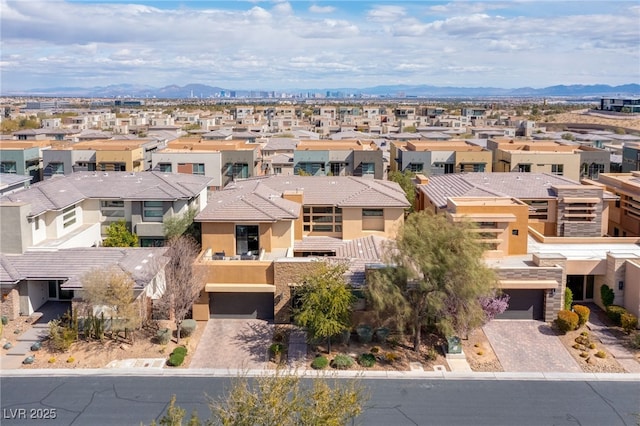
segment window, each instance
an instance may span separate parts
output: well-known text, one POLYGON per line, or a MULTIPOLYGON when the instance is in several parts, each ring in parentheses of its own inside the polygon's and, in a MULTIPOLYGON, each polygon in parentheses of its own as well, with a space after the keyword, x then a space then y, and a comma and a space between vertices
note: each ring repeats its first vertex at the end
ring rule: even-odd
POLYGON ((108 219, 110 218, 114 218, 118 220, 124 218, 125 214, 124 209, 124 201, 118 200, 102 200, 101 203, 101 215, 108 219))
POLYGON ((553 164, 551 167, 551 172, 552 174, 562 176, 563 174, 563 164, 553 164))
POLYGON ((273 168, 274 174, 278 175, 282 173, 282 168, 280 167, 275 167, 273 168))
POLYGON ((375 173, 375 163, 361 163, 362 169, 362 175, 374 175, 375 173))
POLYGON ((342 175, 343 170, 346 165, 346 163, 338 162, 332 162, 330 165, 330 171, 333 176, 338 176, 342 175))
POLYGON ((40 226, 40 218, 38 217, 37 216, 34 220, 34 228, 36 231, 39 230, 40 226))
POLYGON ((383 209, 362 209, 362 230, 384 231, 384 214, 383 209))
POLYGON ((15 174, 17 173, 16 162, 8 161, 4 161, 0 163, 0 172, 3 173, 15 174))
POLYGON ((303 209, 303 230, 306 232, 316 232, 327 233, 342 232, 342 209, 338 207, 328 206, 305 206, 303 209))
POLYGON ((454 164, 446 163, 444 165, 444 174, 450 174, 454 173, 454 164))
POLYGON ((601 164, 591 163, 588 168, 588 177, 591 178, 596 179, 598 178, 600 173, 604 173, 605 169, 605 165, 601 164))
POLYGON ((411 172, 415 173, 419 173, 423 171, 423 163, 410 163, 408 167, 408 170, 411 172))
POLYGON ((144 201, 143 204, 143 221, 149 221, 162 222, 164 210, 162 201, 144 201))
POLYGON ((531 171, 531 164, 518 164, 517 167, 517 171, 520 172, 530 173, 531 171))
POLYGON ((76 223, 76 210, 75 205, 68 207, 63 210, 63 228, 67 228, 72 225, 76 223))
POLYGON ((62 163, 50 163, 49 165, 51 172, 52 175, 59 174, 64 174, 64 164, 62 163))
POLYGON ((224 172, 226 176, 231 176, 235 179, 236 178, 249 178, 248 163, 227 163, 225 166, 225 172, 224 172))
POLYGON ((204 164, 202 163, 193 163, 192 166, 192 174, 197 175, 204 175, 205 173, 204 164))
POLYGON ((320 173, 324 174, 325 168, 325 163, 305 162, 299 162, 295 167, 295 174, 311 175, 315 175, 320 173))
POLYGON ((158 163, 158 168, 160 172, 171 173, 172 171, 172 167, 171 163, 158 163))

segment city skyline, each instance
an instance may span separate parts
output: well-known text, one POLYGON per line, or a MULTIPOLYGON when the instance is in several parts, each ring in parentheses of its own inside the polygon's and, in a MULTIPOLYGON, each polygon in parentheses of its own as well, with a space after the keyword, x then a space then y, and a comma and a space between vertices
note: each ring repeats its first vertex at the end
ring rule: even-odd
POLYGON ((314 2, 259 1, 235 2, 207 1, 185 2, 163 1, 1 1, 1 76, 3 91, 58 87, 90 87, 124 83, 154 86, 195 83, 246 90, 352 87, 401 84, 469 87, 536 88, 561 84, 625 84, 640 82, 640 3, 627 1, 609 2, 497 2, 475 1, 447 2, 362 1, 314 2))

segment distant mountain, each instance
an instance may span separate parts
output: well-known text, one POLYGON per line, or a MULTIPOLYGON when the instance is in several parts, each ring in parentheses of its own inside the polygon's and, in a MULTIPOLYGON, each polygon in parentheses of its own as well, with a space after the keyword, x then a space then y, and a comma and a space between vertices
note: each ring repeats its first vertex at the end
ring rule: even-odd
MULTIPOLYGON (((444 87, 425 85, 386 85, 363 88, 292 89, 279 91, 293 94, 300 93, 311 93, 351 95, 360 95, 386 97, 537 97, 588 97, 611 96, 640 97, 640 85, 635 83, 616 86, 598 84, 594 85, 559 85, 536 89, 529 87, 510 89, 487 87, 444 87)), ((3 93, 2 96, 52 96, 113 98, 118 97, 145 98, 171 98, 176 99, 220 97, 222 92, 227 96, 234 91, 237 97, 246 97, 255 95, 255 91, 228 89, 200 84, 189 84, 184 86, 172 85, 160 88, 143 85, 119 84, 100 87, 87 88, 71 87, 62 87, 10 92, 3 93)))

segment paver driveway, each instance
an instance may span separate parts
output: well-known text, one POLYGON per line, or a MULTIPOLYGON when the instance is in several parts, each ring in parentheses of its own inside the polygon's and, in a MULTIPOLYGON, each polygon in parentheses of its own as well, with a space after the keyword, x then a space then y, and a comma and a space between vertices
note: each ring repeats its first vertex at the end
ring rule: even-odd
POLYGON ((505 372, 582 372, 581 368, 566 349, 549 325, 543 322, 530 320, 494 320, 482 327, 505 372))
POLYGON ((190 364, 190 368, 199 368, 260 369, 265 368, 268 360, 268 348, 271 343, 273 334, 273 325, 263 320, 251 319, 210 319, 202 335, 190 364))

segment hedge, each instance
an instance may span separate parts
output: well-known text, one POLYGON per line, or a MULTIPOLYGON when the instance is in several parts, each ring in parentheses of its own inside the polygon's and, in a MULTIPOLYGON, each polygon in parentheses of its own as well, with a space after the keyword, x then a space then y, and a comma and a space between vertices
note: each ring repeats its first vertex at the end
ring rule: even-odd
POLYGON ((579 319, 578 324, 578 328, 582 326, 588 322, 590 315, 590 310, 588 307, 581 305, 574 305, 573 307, 573 311, 578 315, 579 319))
POLYGON ((628 333, 629 333, 637 328, 638 324, 638 318, 634 315, 630 313, 626 312, 628 313, 623 313, 620 318, 622 328, 628 333))
POLYGON ((621 318, 622 314, 628 313, 624 307, 616 305, 609 305, 606 309, 607 316, 613 321, 615 325, 620 326, 621 326, 621 318))
POLYGON ((571 311, 564 310, 559 311, 557 316, 556 323, 561 332, 565 333, 569 331, 575 330, 578 326, 579 318, 577 314, 571 311))

